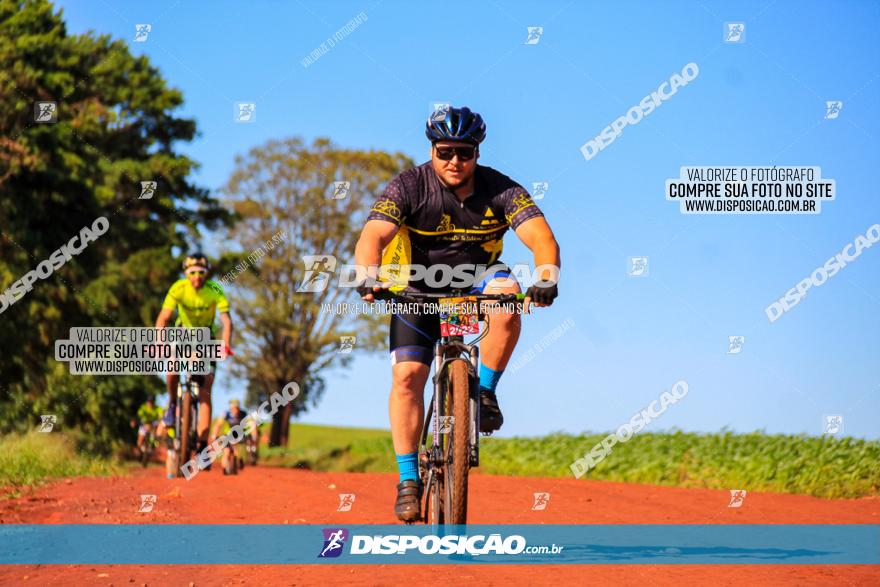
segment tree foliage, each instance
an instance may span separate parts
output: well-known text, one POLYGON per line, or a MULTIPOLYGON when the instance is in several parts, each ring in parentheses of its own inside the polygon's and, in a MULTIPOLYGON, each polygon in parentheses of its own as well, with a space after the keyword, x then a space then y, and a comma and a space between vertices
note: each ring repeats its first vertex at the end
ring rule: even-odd
POLYGON ((300 384, 301 395, 274 419, 271 444, 286 446, 289 418, 317 402, 324 388, 321 372, 330 367, 347 365, 353 355, 339 352, 341 336, 356 336, 355 351, 375 349, 387 339, 387 319, 379 316, 335 315, 322 310, 322 305, 359 301, 352 288, 335 288, 335 276, 322 292, 298 292, 307 274, 303 256, 332 255, 339 264, 352 263, 355 245, 370 205, 392 177, 413 163, 402 154, 344 149, 335 146, 327 139, 317 139, 307 147, 299 138, 270 142, 237 159, 236 168, 224 190, 228 204, 239 219, 228 234, 242 252, 225 280, 234 287, 236 323, 244 341, 233 362, 247 382, 251 403, 281 390, 290 380, 300 384), (347 182, 346 197, 334 199, 335 182, 347 182))
POLYGON ((149 390, 161 392, 162 382, 156 377, 105 377, 69 376, 65 366, 54 361, 54 340, 67 337, 70 327, 151 325, 167 287, 178 275, 171 248, 185 249, 187 240, 194 240, 201 226, 215 228, 229 222, 231 217, 206 190, 187 180, 197 164, 174 149, 177 142, 192 140, 196 133, 195 121, 174 116, 184 100, 180 91, 170 87, 146 57, 133 57, 125 42, 102 35, 68 35, 60 13, 44 0, 0 0, 0 292, 6 289, 101 215, 109 219, 109 231, 0 314, 0 431, 32 427, 41 414, 58 414, 58 426, 79 428, 100 447, 129 433, 125 423, 149 390), (56 123, 35 123, 35 103, 52 101, 58 106, 56 123), (139 199, 142 181, 158 182, 153 198, 139 199))

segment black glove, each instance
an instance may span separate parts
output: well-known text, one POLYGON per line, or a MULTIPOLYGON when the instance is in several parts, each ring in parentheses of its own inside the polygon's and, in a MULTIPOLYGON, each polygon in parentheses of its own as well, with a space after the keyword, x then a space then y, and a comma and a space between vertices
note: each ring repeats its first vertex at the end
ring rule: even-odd
POLYGON ((366 279, 361 281, 355 286, 355 290, 361 298, 369 294, 373 293, 373 287, 367 284, 369 280, 366 279))
POLYGON ((530 298, 532 303, 536 303, 548 306, 552 305, 553 301, 558 295, 558 287, 556 282, 547 280, 537 282, 526 291, 526 296, 530 298))
POLYGON ((355 290, 361 298, 369 294, 373 295, 375 300, 388 299, 388 291, 383 288, 378 291, 374 291, 374 288, 379 287, 381 288, 381 283, 372 278, 366 278, 358 283, 355 287, 355 290))

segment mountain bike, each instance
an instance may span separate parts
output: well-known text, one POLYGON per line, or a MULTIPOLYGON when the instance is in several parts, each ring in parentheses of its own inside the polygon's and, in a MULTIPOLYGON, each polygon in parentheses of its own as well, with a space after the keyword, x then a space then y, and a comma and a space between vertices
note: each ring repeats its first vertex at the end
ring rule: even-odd
POLYGON ((223 470, 223 475, 237 475, 239 470, 241 467, 241 460, 238 454, 237 445, 233 445, 226 448, 227 454, 226 464, 223 470))
POLYGON ((158 443, 156 439, 153 423, 147 426, 146 433, 141 443, 139 458, 143 467, 146 467, 152 458, 158 443))
POLYGON ((432 379, 434 391, 426 413, 419 444, 419 469, 424 501, 422 522, 431 524, 435 529, 445 525, 465 525, 467 518, 468 477, 470 468, 479 466, 479 342, 488 332, 490 325, 484 310, 487 303, 494 305, 521 303, 526 294, 452 294, 418 293, 396 294, 386 291, 374 293, 375 299, 393 299, 397 301, 426 304, 432 302, 440 304, 441 335, 434 347, 434 375, 432 379), (470 344, 464 342, 464 334, 479 334, 470 344), (479 324, 482 319, 486 322, 481 335, 479 324))
POLYGON ((251 466, 256 466, 258 458, 258 448, 257 441, 249 433, 245 439, 246 452, 247 456, 247 464, 251 466))
POLYGON ((180 375, 177 393, 178 397, 177 408, 175 419, 175 431, 180 433, 174 435, 173 448, 177 455, 177 470, 179 475, 180 467, 194 456, 197 445, 197 430, 199 403, 199 391, 204 382, 204 375, 193 375, 184 370, 180 375))

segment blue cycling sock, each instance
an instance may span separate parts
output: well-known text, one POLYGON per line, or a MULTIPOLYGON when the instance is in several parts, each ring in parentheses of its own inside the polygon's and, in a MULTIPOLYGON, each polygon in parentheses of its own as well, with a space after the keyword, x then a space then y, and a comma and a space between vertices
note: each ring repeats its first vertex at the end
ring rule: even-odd
POLYGON ((481 393, 487 391, 495 392, 498 383, 504 371, 503 369, 496 371, 489 368, 483 363, 480 363, 479 378, 479 384, 481 393))
POLYGON ((413 452, 406 454, 396 455, 396 459, 399 471, 399 478, 400 482, 407 480, 418 480, 417 452, 413 452))

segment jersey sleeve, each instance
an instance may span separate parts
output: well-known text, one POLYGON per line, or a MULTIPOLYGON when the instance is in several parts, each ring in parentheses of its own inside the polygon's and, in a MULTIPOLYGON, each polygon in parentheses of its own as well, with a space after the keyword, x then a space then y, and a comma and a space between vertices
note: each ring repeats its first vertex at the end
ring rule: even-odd
POLYGON ((140 406, 137 413, 139 422, 144 423, 151 423, 161 419, 163 415, 161 408, 155 405, 152 409, 145 403, 140 406))
POLYGON ((175 310, 180 300, 178 299, 177 294, 179 290, 178 286, 178 282, 171 286, 168 292, 162 305, 162 310, 175 310))
POLYGON ((519 185, 515 185, 503 191, 501 198, 504 210, 505 218, 513 230, 517 229, 519 225, 528 220, 535 217, 544 216, 526 189, 519 185))
POLYGON ((219 313, 229 313, 229 303, 222 287, 217 282, 210 280, 205 284, 215 293, 216 309, 219 313))
POLYGON ((367 220, 383 220, 393 222, 399 227, 410 211, 406 190, 399 176, 391 180, 388 184, 382 196, 378 198, 371 208, 367 220))

